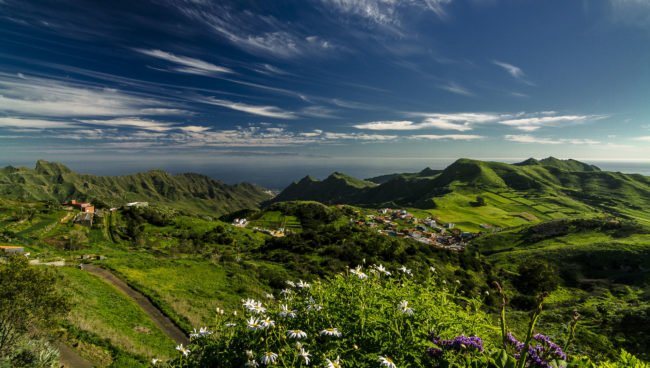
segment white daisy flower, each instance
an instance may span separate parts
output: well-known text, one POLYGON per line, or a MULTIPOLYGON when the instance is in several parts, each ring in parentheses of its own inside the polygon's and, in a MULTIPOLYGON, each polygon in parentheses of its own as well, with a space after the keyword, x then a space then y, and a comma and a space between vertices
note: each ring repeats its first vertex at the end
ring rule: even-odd
POLYGON ((308 283, 304 282, 301 280, 299 280, 298 284, 297 282, 297 287, 301 288, 301 289, 305 288, 309 288, 311 286, 308 283))
POLYGON ((436 268, 432 266, 429 267, 431 268, 429 268, 433 274, 434 273, 436 272, 436 268))
POLYGON ((321 310, 322 310, 322 306, 318 304, 309 304, 307 308, 307 311, 312 311, 312 310, 317 312, 321 310))
POLYGON ((257 362, 258 361, 253 360, 249 360, 245 363, 245 367, 248 367, 255 368, 259 366, 257 362))
POLYGON ((302 345, 298 340, 295 345, 298 350, 302 348, 302 345))
POLYGON ((217 307, 216 309, 216 313, 219 314, 223 315, 226 312, 222 309, 217 307))
POLYGON ((285 283, 291 287, 295 287, 296 286, 294 282, 290 280, 286 280, 285 283))
POLYGON ((265 352, 260 359, 260 362, 266 365, 272 364, 275 363, 278 358, 278 356, 276 353, 270 352, 265 352))
POLYGON ((363 280, 367 278, 368 276, 364 273, 361 270, 361 266, 357 266, 357 268, 350 271, 353 274, 358 277, 358 278, 363 280))
POLYGON ((412 275, 412 271, 409 269, 407 269, 403 264, 402 267, 398 269, 400 270, 398 271, 400 271, 406 275, 412 275))
POLYGON ((156 365, 160 360, 156 358, 153 358, 151 361, 151 363, 152 365, 156 365))
POLYGON ((401 312, 410 316, 414 314, 414 310, 412 308, 408 307, 408 302, 405 300, 404 300, 399 304, 399 308, 401 312))
POLYGON ((262 308, 261 302, 257 302, 256 304, 252 305, 248 310, 254 313, 261 314, 266 312, 266 310, 263 306, 262 308))
POLYGON ((342 336, 341 332, 339 332, 337 328, 328 328, 321 331, 319 332, 320 336, 331 336, 340 337, 342 336))
POLYGON ((388 368, 396 368, 395 362, 391 359, 392 358, 379 356, 379 359, 378 359, 382 366, 388 368))
POLYGON ((337 356, 336 360, 332 361, 326 358, 327 368, 339 368, 342 366, 340 362, 340 358, 341 357, 337 356))
POLYGON ((245 308, 250 309, 251 307, 257 303, 254 299, 249 298, 245 300, 242 299, 244 309, 245 308))
POLYGON ((307 337, 307 333, 301 330, 297 329, 293 330, 288 330, 288 337, 294 339, 292 338, 299 339, 305 338, 307 337))
POLYGON ((190 338, 195 338, 199 337, 208 336, 212 334, 212 332, 207 330, 207 327, 201 327, 198 331, 195 329, 194 328, 193 333, 190 334, 190 338))
POLYGON ((385 274, 387 276, 392 276, 392 274, 388 271, 387 270, 383 265, 384 264, 380 264, 376 269, 380 272, 385 274))
POLYGON ((248 358, 252 359, 254 356, 254 354, 252 350, 246 350, 246 354, 248 358))
POLYGON ((226 325, 224 326, 229 327, 235 327, 238 325, 235 323, 229 322, 224 324, 226 325))
POLYGON ((260 324, 259 320, 253 317, 250 317, 250 318, 247 322, 248 329, 256 331, 255 330, 263 329, 262 325, 260 324))
POLYGON ((175 349, 182 353, 184 356, 188 356, 191 351, 183 346, 181 343, 180 345, 176 346, 176 348, 175 349))
POLYGON ((267 293, 265 294, 266 298, 273 300, 274 299, 275 299, 273 295, 274 294, 267 293))
POLYGON ((300 357, 304 359, 305 363, 305 365, 307 365, 309 364, 311 353, 310 355, 309 351, 305 351, 304 348, 301 348, 298 354, 300 357))
POLYGON ((295 318, 296 316, 296 312, 293 310, 289 309, 287 305, 281 305, 281 309, 280 314, 282 317, 286 317, 295 318))
POLYGON ((267 317, 259 322, 261 323, 261 324, 264 329, 273 328, 275 325, 274 321, 267 317))
POLYGON ((281 290, 280 294, 282 295, 286 295, 287 296, 291 294, 292 292, 292 290, 288 289, 285 289, 281 290))

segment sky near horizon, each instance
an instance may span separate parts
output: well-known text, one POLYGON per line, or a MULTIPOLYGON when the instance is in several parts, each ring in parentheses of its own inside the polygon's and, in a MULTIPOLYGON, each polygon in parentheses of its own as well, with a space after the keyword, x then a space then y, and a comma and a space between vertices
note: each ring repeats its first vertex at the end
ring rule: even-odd
POLYGON ((262 167, 296 167, 350 165, 381 167, 385 161, 398 168, 401 161, 428 167, 427 159, 444 161, 460 157, 511 161, 527 158, 552 156, 588 160, 650 161, 650 0, 355 0, 233 1, 202 0, 80 1, 0 0, 0 164, 25 165, 41 158, 80 165, 113 174, 156 167, 187 168, 226 165, 248 167, 253 172, 262 167))

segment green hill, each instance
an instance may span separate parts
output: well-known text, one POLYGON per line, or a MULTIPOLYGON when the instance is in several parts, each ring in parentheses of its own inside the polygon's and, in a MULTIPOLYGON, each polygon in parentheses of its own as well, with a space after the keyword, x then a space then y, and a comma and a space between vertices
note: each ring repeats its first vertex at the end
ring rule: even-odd
POLYGON ((541 160, 537 160, 533 158, 528 159, 519 163, 513 165, 520 166, 541 165, 554 167, 568 171, 602 171, 597 166, 588 164, 572 159, 562 160, 551 156, 541 160))
POLYGON ((290 185, 271 201, 278 202, 307 199, 328 204, 345 203, 353 201, 355 197, 361 195, 366 189, 375 187, 378 185, 371 182, 358 179, 341 173, 335 172, 326 179, 321 181, 308 176, 290 185))
POLYGON ((428 167, 417 173, 399 173, 383 175, 366 179, 364 180, 379 184, 383 184, 398 177, 401 177, 409 179, 416 178, 429 178, 438 174, 443 170, 435 170, 428 167))
POLYGON ((173 175, 161 170, 155 170, 123 176, 95 176, 76 173, 63 164, 38 160, 35 169, 8 166, 0 170, 0 196, 17 199, 67 201, 73 199, 93 202, 95 204, 103 203, 108 206, 117 207, 129 202, 144 201, 174 208, 187 212, 217 216, 247 208, 258 208, 260 203, 271 198, 270 192, 259 186, 247 183, 228 185, 203 175, 190 173, 173 175))
MULTIPOLYGON (((511 164, 464 159, 459 159, 439 173, 424 169, 425 174, 396 174, 369 179, 383 182, 379 185, 365 185, 368 181, 354 181, 348 176, 343 179, 334 174, 322 182, 306 178, 290 186, 276 197, 273 202, 289 200, 313 200, 328 204, 342 203, 373 207, 384 206, 400 206, 426 209, 447 208, 457 212, 464 207, 470 206, 472 201, 478 196, 488 198, 485 209, 494 209, 492 217, 511 215, 540 221, 573 216, 579 213, 586 215, 604 212, 620 217, 650 224, 650 214, 643 209, 650 207, 650 178, 640 175, 600 171, 597 167, 573 160, 560 160, 550 157, 539 161, 530 159, 518 164, 511 164)), ((471 212, 481 212, 479 208, 471 212)))

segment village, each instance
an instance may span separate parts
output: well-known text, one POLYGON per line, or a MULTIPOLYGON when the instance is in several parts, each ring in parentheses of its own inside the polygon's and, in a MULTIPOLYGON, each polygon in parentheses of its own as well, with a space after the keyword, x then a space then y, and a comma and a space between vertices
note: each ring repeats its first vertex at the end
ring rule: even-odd
POLYGON ((437 216, 420 219, 403 209, 396 209, 385 208, 376 210, 376 215, 370 214, 366 215, 364 220, 350 218, 350 222, 360 226, 376 229, 379 234, 396 237, 409 238, 419 242, 447 250, 461 252, 465 250, 467 240, 478 234, 468 232, 463 232, 455 228, 455 223, 438 224, 439 219, 437 216))
MULTIPOLYGON (((358 226, 374 229, 381 235, 412 239, 419 242, 451 251, 460 252, 464 251, 468 240, 479 235, 484 232, 501 232, 502 228, 487 224, 480 224, 479 227, 484 230, 480 233, 465 232, 455 227, 455 223, 439 223, 440 219, 438 216, 432 216, 421 219, 403 209, 380 208, 370 210, 376 214, 368 214, 362 215, 358 209, 353 211, 357 218, 349 217, 349 223, 358 226)), ((245 218, 237 218, 230 224, 237 227, 246 228, 265 233, 275 237, 282 237, 293 231, 282 227, 275 229, 271 229, 258 226, 249 226, 252 224, 245 218)), ((347 205, 337 205, 337 207, 343 208, 347 205)))

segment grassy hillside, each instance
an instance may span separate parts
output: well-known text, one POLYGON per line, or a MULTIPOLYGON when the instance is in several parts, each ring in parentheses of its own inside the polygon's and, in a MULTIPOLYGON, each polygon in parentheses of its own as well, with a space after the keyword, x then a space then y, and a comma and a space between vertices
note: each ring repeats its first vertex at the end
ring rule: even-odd
POLYGON ((378 185, 371 182, 358 179, 352 177, 341 173, 335 172, 323 181, 318 180, 308 176, 299 181, 291 184, 277 196, 272 199, 272 202, 279 202, 295 200, 312 200, 328 204, 345 203, 350 201, 357 195, 363 193, 365 189, 376 187, 378 185))
POLYGON ((11 198, 31 200, 50 200, 61 202, 73 199, 90 201, 97 205, 103 204, 109 207, 118 207, 132 201, 144 201, 172 207, 190 213, 203 214, 217 217, 224 214, 247 208, 257 208, 260 203, 271 198, 270 192, 258 186, 247 183, 228 185, 203 175, 195 174, 186 174, 172 175, 158 169, 130 175, 108 177, 78 174, 61 164, 39 160, 34 169, 10 166, 0 169, 0 196, 11 198))
MULTIPOLYGON (((621 218, 650 224, 650 214, 643 209, 650 206, 650 178, 641 175, 604 172, 595 167, 573 160, 559 160, 551 157, 543 160, 529 160, 514 165, 465 159, 458 160, 441 172, 430 176, 397 175, 381 179, 382 184, 375 186, 334 185, 312 180, 305 180, 293 184, 277 196, 273 201, 291 200, 314 200, 326 203, 344 203, 364 206, 415 207, 423 209, 440 209, 459 214, 466 212, 478 214, 488 212, 490 216, 484 216, 478 221, 489 221, 491 216, 497 222, 508 217, 521 217, 528 221, 540 221, 577 215, 577 211, 587 216, 603 213, 608 213, 621 218), (487 200, 488 208, 463 210, 478 196, 487 200)), ((500 226, 507 224, 517 226, 517 222, 501 221, 500 226)))
MULTIPOLYGON (((521 166, 461 159, 442 172, 422 177, 398 176, 380 185, 336 174, 321 182, 307 177, 294 185, 343 199, 351 193, 365 205, 388 204, 405 208, 418 218, 437 217, 439 223, 452 222, 462 231, 488 232, 481 224, 504 228, 502 232, 482 235, 470 241, 465 252, 453 252, 409 239, 380 235, 372 228, 356 225, 378 212, 369 207, 329 206, 313 201, 277 202, 259 211, 240 212, 234 217, 248 217, 248 228, 241 228, 207 217, 190 216, 162 206, 122 209, 96 220, 91 229, 73 223, 74 214, 51 202, 0 200, 0 242, 25 245, 26 249, 44 260, 63 258, 76 265, 81 254, 105 254, 108 259, 97 262, 115 273, 146 295, 184 330, 214 324, 214 308, 236 309, 243 297, 261 299, 286 287, 286 280, 304 279, 310 283, 342 273, 357 265, 383 264, 393 272, 403 265, 423 276, 433 267, 439 280, 462 290, 464 297, 480 297, 484 312, 495 313, 501 303, 490 283, 499 280, 509 296, 510 326, 517 334, 525 330, 528 312, 536 296, 520 288, 520 266, 544 261, 560 279, 546 302, 544 315, 539 322, 540 328, 561 335, 573 307, 583 316, 573 352, 611 360, 621 347, 646 358, 648 340, 634 326, 647 324, 650 301, 648 267, 650 251, 646 209, 648 177, 598 171, 568 171, 557 167, 530 162, 521 166), (252 229, 253 226, 266 229, 286 228, 292 231, 279 238, 252 229)), ((112 315, 97 308, 102 297, 111 295, 89 276, 68 268, 62 271, 74 289, 79 308, 88 303, 90 314, 82 315, 86 322, 65 325, 85 343, 100 346, 95 337, 107 335, 109 347, 99 348, 111 357, 149 355, 143 339, 130 345, 123 342, 140 337, 127 319, 118 324, 110 321, 112 315)), ((415 226, 404 220, 396 220, 399 230, 415 226)))

